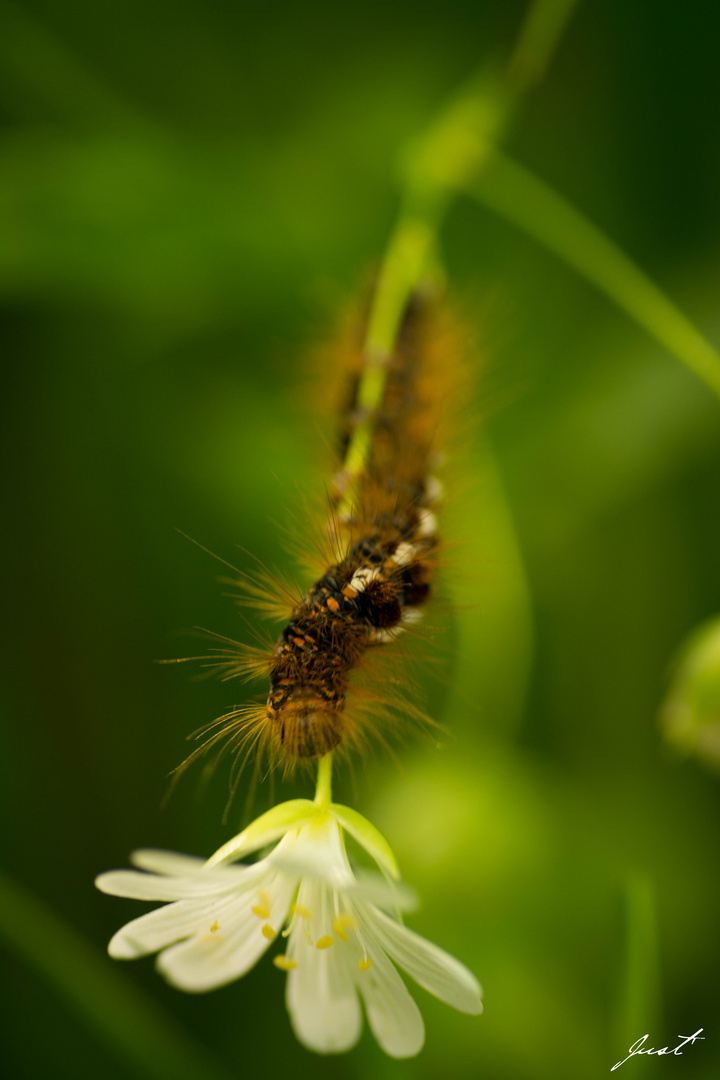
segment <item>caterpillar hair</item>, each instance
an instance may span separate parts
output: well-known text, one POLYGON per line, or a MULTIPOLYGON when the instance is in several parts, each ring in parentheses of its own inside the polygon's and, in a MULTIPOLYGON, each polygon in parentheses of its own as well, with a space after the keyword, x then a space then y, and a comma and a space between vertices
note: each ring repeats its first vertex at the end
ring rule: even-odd
POLYGON ((249 647, 221 638, 211 658, 224 678, 264 676, 270 680, 267 701, 233 710, 196 734, 206 740, 180 768, 214 747, 235 757, 234 778, 254 751, 290 768, 339 749, 345 752, 361 748, 371 736, 386 744, 385 727, 399 712, 416 717, 423 715, 396 689, 397 681, 378 660, 382 652, 420 618, 431 591, 440 549, 437 512, 443 489, 437 474, 461 383, 459 337, 454 322, 430 289, 418 290, 407 304, 392 354, 379 363, 363 349, 364 320, 356 320, 352 334, 329 350, 328 361, 340 374, 341 421, 337 448, 338 465, 329 492, 330 513, 326 539, 322 544, 323 572, 302 596, 267 574, 237 581, 245 602, 274 616, 283 615, 285 624, 275 643, 267 648, 249 647), (374 406, 363 405, 368 379, 376 379, 380 389, 374 406))

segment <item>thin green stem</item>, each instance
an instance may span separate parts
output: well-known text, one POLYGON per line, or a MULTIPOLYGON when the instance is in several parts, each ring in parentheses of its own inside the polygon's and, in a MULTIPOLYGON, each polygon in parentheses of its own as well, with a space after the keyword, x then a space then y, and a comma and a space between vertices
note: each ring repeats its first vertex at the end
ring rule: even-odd
POLYGON ((510 65, 510 74, 522 87, 538 82, 544 75, 550 59, 578 0, 538 0, 530 8, 524 20, 510 65))
POLYGON ((355 481, 365 468, 368 459, 377 409, 382 401, 388 368, 408 302, 423 277, 430 275, 434 257, 437 233, 453 190, 477 172, 492 143, 494 132, 499 128, 507 106, 485 86, 474 86, 455 101, 407 151, 405 165, 406 180, 403 197, 403 207, 382 261, 372 301, 364 346, 366 362, 358 391, 358 404, 363 418, 353 432, 343 464, 349 487, 339 509, 340 517, 348 516, 352 509, 355 481))
POLYGON ((390 238, 381 266, 372 300, 364 346, 366 364, 358 391, 358 403, 363 417, 351 436, 344 464, 348 487, 339 507, 340 518, 348 517, 352 511, 356 480, 366 466, 371 446, 375 413, 382 399, 387 376, 387 364, 394 350, 407 302, 425 276, 431 276, 439 228, 455 193, 481 173, 495 144, 505 135, 524 89, 545 69, 576 0, 536 0, 530 6, 511 65, 503 75, 488 67, 456 97, 407 148, 401 159, 403 179, 400 216, 390 238))
POLYGON ((629 875, 625 883, 624 899, 626 930, 625 951, 615 1036, 617 1048, 623 1050, 647 1032, 658 1032, 662 1030, 661 982, 659 956, 659 939, 654 886, 650 878, 637 872, 629 875))
POLYGON ((318 764, 316 791, 314 801, 317 806, 325 808, 331 804, 332 800, 332 751, 322 757, 318 764))
POLYGON ((620 248, 573 206, 531 173, 500 151, 495 150, 482 174, 474 179, 468 190, 488 207, 514 223, 557 255, 611 299, 654 338, 695 374, 720 399, 720 355, 678 308, 620 248))

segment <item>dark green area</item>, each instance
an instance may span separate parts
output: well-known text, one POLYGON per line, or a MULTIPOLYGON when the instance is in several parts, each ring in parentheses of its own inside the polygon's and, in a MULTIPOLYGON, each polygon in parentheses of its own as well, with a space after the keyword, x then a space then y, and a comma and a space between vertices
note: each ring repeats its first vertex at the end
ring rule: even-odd
MULTIPOLYGON (((442 234, 443 259, 478 352, 478 383, 468 431, 455 447, 444 533, 457 543, 443 583, 451 604, 431 616, 444 666, 424 694, 447 733, 400 746, 401 771, 381 754, 339 777, 335 791, 381 827, 425 904, 411 924, 468 963, 485 985, 485 1016, 461 1017, 417 990, 428 1031, 426 1050, 412 1063, 386 1060, 367 1034, 352 1055, 321 1060, 296 1044, 283 1009, 283 978, 267 961, 242 981, 209 996, 186 997, 162 984, 149 961, 123 966, 105 957, 106 940, 141 908, 96 893, 92 878, 144 845, 209 855, 241 825, 243 794, 223 827, 227 767, 205 783, 196 766, 161 811, 167 774, 188 752, 185 736, 255 690, 193 678, 197 668, 156 666, 154 660, 204 652, 193 625, 249 640, 252 634, 216 579, 224 570, 176 529, 245 570, 258 558, 290 571, 285 534, 303 498, 319 499, 329 478, 306 358, 379 260, 397 209, 397 153, 484 58, 508 51, 525 5, 502 2, 291 4, 15 0, 6 6, 0 48, 0 310, 3 323, 2 436, 5 629, 0 772, 4 868, 34 899, 8 892, 1 914, 3 1072, 14 1080, 116 1078, 174 1074, 168 1043, 188 1073, 207 1056, 207 1075, 496 1080, 584 1080, 605 1075, 647 1029, 658 1048, 704 1026, 706 1039, 672 1060, 628 1061, 618 1073, 700 1080, 720 1070, 717 973, 720 962, 717 775, 664 744, 657 718, 674 652, 690 629, 720 610, 720 407, 703 386, 553 256, 467 198, 454 205, 442 234)), ((720 8, 702 1, 587 0, 574 15, 544 83, 528 96, 506 148, 604 228, 718 344, 720 277, 720 8)), ((303 779, 260 789, 254 809, 310 790, 303 779)))

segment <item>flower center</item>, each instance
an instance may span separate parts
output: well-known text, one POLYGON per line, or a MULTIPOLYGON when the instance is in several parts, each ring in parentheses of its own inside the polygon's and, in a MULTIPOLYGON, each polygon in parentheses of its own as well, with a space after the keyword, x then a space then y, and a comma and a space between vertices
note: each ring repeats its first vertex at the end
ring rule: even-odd
MULTIPOLYGON (((349 943, 353 937, 353 943, 360 948, 361 954, 358 962, 359 972, 365 972, 370 968, 373 962, 368 952, 356 919, 348 910, 341 910, 339 893, 334 890, 331 904, 321 903, 322 916, 319 921, 321 925, 326 921, 328 905, 335 912, 331 926, 333 933, 321 933, 314 941, 311 932, 311 925, 313 921, 313 911, 306 906, 296 902, 291 907, 288 924, 282 932, 282 936, 290 939, 288 953, 274 957, 273 963, 278 969, 288 972, 298 966, 296 957, 296 934, 301 931, 308 945, 322 951, 330 948, 337 940, 345 945, 349 943)), ((252 909, 258 916, 263 917, 265 913, 261 903, 252 909)), ((262 931, 269 937, 264 926, 262 931)))

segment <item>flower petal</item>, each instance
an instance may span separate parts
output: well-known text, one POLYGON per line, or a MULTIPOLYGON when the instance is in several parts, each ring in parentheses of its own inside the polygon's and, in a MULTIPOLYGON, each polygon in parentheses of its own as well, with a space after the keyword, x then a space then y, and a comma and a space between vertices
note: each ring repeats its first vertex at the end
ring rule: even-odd
POLYGON ((318 812, 316 807, 315 819, 296 831, 288 832, 268 857, 268 862, 305 880, 314 879, 320 880, 342 891, 354 883, 354 878, 347 859, 339 826, 335 818, 324 812, 318 812))
POLYGON ((206 859, 159 849, 139 849, 131 852, 130 859, 131 864, 140 869, 161 874, 169 874, 177 876, 191 876, 201 871, 205 865, 206 859))
POLYGON ((380 947, 375 943, 370 934, 365 933, 364 940, 371 966, 357 975, 357 984, 364 1002, 370 1026, 381 1048, 391 1057, 400 1058, 414 1057, 422 1048, 425 1037, 424 1024, 419 1010, 396 970, 380 947))
POLYGON ((482 1012, 482 989, 474 975, 460 961, 431 942, 377 910, 370 910, 358 905, 360 917, 388 955, 422 987, 441 1000, 462 1012, 476 1015, 482 1012))
POLYGON ((216 921, 222 922, 225 911, 236 898, 225 896, 213 901, 205 898, 179 901, 154 910, 128 923, 117 932, 111 940, 108 947, 109 954, 116 959, 134 959, 157 951, 213 926, 216 921))
POLYGON ((298 907, 313 913, 309 926, 297 922, 290 937, 289 950, 297 966, 288 975, 286 1002, 294 1032, 299 1040, 308 1048, 320 1054, 339 1053, 349 1050, 358 1041, 362 1027, 362 1017, 353 975, 354 952, 341 940, 334 941, 330 947, 318 949, 315 943, 330 926, 329 891, 316 883, 303 881, 298 897, 298 907))
POLYGON ((291 837, 286 837, 268 857, 268 861, 285 872, 306 880, 317 880, 353 899, 362 900, 393 912, 406 912, 416 910, 419 902, 417 894, 413 888, 402 881, 391 879, 371 870, 352 871, 339 841, 336 851, 331 843, 321 847, 311 842, 296 843, 291 846, 286 843, 291 837))
MULTIPOLYGON (((131 870, 119 870, 102 873, 95 880, 95 885, 100 891, 113 895, 143 900, 159 900, 170 901, 186 899, 196 896, 206 896, 237 887, 237 879, 230 878, 218 880, 213 874, 200 874, 193 876, 163 876, 131 870)), ((250 867, 246 869, 248 873, 254 869, 250 867)))
POLYGON ((262 935, 258 921, 249 913, 244 913, 215 934, 208 931, 167 949, 159 955, 156 964, 157 969, 170 984, 183 991, 193 993, 202 993, 218 988, 244 975, 257 961, 270 945, 270 941, 262 935))
POLYGON ((408 912, 415 911, 419 905, 419 899, 415 890, 407 884, 399 880, 391 880, 374 871, 357 870, 354 875, 354 879, 350 885, 344 889, 345 894, 355 902, 361 901, 386 910, 408 912))
POLYGON ((265 892, 270 902, 270 911, 267 919, 261 918, 252 910, 251 899, 247 892, 239 896, 233 896, 221 925, 215 930, 210 927, 186 941, 167 949, 158 957, 157 968, 172 985, 184 991, 200 993, 222 986, 245 974, 268 948, 272 939, 263 933, 263 927, 267 924, 277 933, 285 920, 297 885, 296 880, 276 873, 266 874, 256 880, 256 890, 265 892))

